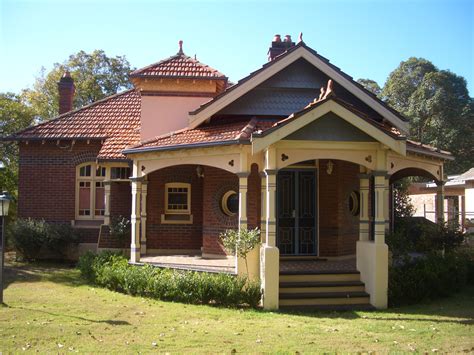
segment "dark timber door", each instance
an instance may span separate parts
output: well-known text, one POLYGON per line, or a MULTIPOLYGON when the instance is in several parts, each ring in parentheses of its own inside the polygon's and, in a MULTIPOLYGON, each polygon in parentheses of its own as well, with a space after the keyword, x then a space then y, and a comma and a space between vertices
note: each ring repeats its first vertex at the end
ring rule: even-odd
POLYGON ((281 255, 316 255, 317 251, 316 234, 316 224, 317 208, 316 203, 317 199, 316 192, 316 174, 315 170, 283 170, 278 172, 277 181, 277 242, 281 255))

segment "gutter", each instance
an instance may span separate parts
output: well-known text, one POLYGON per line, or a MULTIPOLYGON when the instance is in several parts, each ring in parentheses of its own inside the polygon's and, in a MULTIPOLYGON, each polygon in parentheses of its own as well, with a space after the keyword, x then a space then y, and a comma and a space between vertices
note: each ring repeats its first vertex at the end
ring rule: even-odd
POLYGON ((422 149, 410 146, 407 145, 406 150, 410 152, 417 153, 424 155, 440 158, 444 160, 448 160, 453 161, 456 159, 451 155, 450 155, 438 152, 429 151, 422 149))
POLYGON ((171 151, 183 149, 188 149, 208 147, 219 146, 224 146, 240 144, 250 145, 252 143, 247 140, 236 139, 236 140, 216 142, 210 142, 190 144, 186 144, 171 146, 156 147, 138 148, 126 149, 121 152, 124 154, 129 154, 146 152, 165 151, 171 151))

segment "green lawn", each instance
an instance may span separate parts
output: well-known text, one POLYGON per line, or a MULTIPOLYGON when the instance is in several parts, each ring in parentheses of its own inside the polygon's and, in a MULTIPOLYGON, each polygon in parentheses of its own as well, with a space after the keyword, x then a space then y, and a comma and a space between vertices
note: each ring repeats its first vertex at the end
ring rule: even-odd
POLYGON ((279 313, 248 310, 227 309, 163 302, 124 295, 84 284, 77 270, 56 265, 35 264, 31 265, 9 264, 7 271, 7 288, 5 294, 5 306, 0 306, 0 353, 20 352, 24 350, 38 352, 150 352, 154 351, 171 352, 193 351, 198 352, 277 352, 289 353, 302 352, 371 352, 404 352, 408 351, 429 352, 474 352, 474 287, 454 297, 422 305, 389 310, 382 312, 355 312, 279 313))

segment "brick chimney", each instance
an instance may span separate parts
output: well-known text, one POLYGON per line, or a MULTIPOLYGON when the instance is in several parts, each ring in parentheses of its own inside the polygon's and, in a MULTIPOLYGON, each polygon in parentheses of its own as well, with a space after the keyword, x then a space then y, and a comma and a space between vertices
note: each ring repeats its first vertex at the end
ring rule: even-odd
POLYGON ((74 80, 71 76, 69 71, 66 71, 63 75, 58 83, 59 99, 59 114, 62 114, 71 111, 73 107, 73 101, 75 90, 74 80))
POLYGON ((293 47, 295 44, 292 40, 290 35, 286 35, 283 41, 282 40, 280 35, 276 34, 273 39, 271 46, 269 49, 268 54, 268 60, 270 61, 274 59, 278 56, 282 54, 291 47, 293 47))

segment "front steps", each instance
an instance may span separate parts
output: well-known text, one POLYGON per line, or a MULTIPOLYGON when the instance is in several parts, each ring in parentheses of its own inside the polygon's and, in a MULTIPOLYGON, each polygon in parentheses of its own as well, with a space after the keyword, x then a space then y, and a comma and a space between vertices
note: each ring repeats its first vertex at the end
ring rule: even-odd
POLYGON ((365 287, 364 283, 360 281, 360 273, 357 271, 281 271, 280 276, 279 300, 280 308, 287 308, 296 309, 303 308, 326 309, 374 309, 370 304, 370 298, 369 294, 365 292, 365 287))

